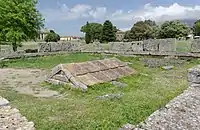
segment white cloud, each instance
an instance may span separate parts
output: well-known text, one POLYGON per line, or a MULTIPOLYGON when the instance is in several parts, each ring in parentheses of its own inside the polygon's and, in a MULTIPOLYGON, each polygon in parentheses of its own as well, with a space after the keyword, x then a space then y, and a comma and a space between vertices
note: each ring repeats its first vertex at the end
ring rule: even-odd
POLYGON ((140 20, 150 19, 154 20, 158 22, 161 22, 166 20, 187 19, 198 19, 200 16, 200 7, 199 5, 193 6, 182 6, 176 3, 173 4, 168 6, 155 6, 155 7, 150 4, 146 4, 142 9, 135 11, 130 10, 130 11, 117 14, 119 15, 115 15, 116 13, 117 12, 112 13, 114 14, 113 18, 111 19, 118 21, 130 21, 134 22, 140 20))
POLYGON ((104 17, 107 12, 107 11, 106 7, 100 7, 92 8, 92 6, 84 4, 78 4, 71 8, 70 8, 65 4, 59 4, 59 8, 57 9, 50 9, 42 10, 42 12, 45 17, 47 21, 54 21, 71 20, 78 20, 76 19, 91 17, 95 19, 104 18, 104 17))
POLYGON ((94 18, 96 19, 100 19, 104 18, 107 12, 107 8, 103 7, 97 7, 95 10, 91 10, 89 14, 94 18))
POLYGON ((112 12, 108 9, 105 7, 94 7, 90 5, 84 4, 78 4, 72 7, 70 7, 65 4, 57 3, 58 8, 54 9, 50 9, 42 10, 41 11, 45 17, 47 22, 78 20, 84 19, 89 21, 102 22, 107 19, 110 19, 113 23, 115 25, 122 30, 127 30, 131 28, 134 23, 135 22, 139 20, 151 19, 156 21, 158 22, 162 22, 166 20, 189 19, 199 19, 200 17, 200 5, 190 6, 185 6, 175 3, 171 5, 165 6, 152 6, 150 3, 145 5, 141 8, 139 10, 135 10, 131 9, 127 11, 126 11, 122 9, 117 9, 116 11, 112 12))
POLYGON ((131 27, 126 27, 128 28, 120 28, 121 31, 127 31, 131 29, 131 27))

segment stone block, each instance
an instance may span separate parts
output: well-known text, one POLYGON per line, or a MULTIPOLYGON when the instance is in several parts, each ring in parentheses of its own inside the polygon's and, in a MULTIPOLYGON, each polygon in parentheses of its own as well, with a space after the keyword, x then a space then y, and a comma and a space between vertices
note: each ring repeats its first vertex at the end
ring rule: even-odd
POLYGON ((0 107, 9 105, 9 101, 4 98, 0 97, 0 107))
POLYGON ((88 86, 89 86, 99 83, 103 82, 103 81, 96 79, 92 74, 88 73, 89 74, 79 76, 77 77, 79 80, 81 82, 88 86))
POLYGON ((200 84, 200 65, 198 65, 194 67, 189 69, 188 72, 188 82, 192 83, 193 84, 200 84))
POLYGON ((191 48, 191 52, 195 53, 199 53, 200 51, 200 39, 194 39, 193 41, 192 39, 191 48))
POLYGON ((157 40, 159 43, 159 52, 172 52, 176 51, 176 39, 170 38, 166 39, 157 39, 157 40))
POLYGON ((158 41, 153 39, 148 39, 150 40, 145 40, 143 41, 144 47, 144 51, 157 52, 159 51, 159 42, 158 41))

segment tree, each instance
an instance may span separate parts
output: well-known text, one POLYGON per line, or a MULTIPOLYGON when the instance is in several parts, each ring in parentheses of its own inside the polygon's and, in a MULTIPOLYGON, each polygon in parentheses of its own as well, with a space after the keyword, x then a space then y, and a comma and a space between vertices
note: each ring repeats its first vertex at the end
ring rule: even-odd
POLYGON ((194 24, 193 30, 195 35, 198 36, 200 36, 200 20, 197 20, 194 24))
POLYGON ((143 21, 139 21, 135 23, 131 29, 129 34, 129 38, 133 40, 142 40, 150 38, 151 36, 152 27, 147 23, 146 23, 143 21))
POLYGON ((113 26, 113 30, 115 33, 119 31, 121 31, 115 26, 113 26))
POLYGON ((58 42, 60 40, 60 36, 57 34, 56 34, 54 30, 50 30, 50 31, 47 35, 44 40, 47 42, 58 42))
POLYGON ((160 28, 159 37, 162 38, 178 38, 187 36, 189 32, 189 28, 184 24, 177 20, 178 21, 167 21, 162 24, 160 28))
POLYGON ((85 27, 85 40, 86 44, 92 43, 90 42, 92 41, 91 28, 89 22, 88 21, 85 27))
POLYGON ((86 33, 87 29, 87 27, 91 28, 90 29, 91 39, 91 41, 97 40, 100 40, 101 36, 102 26, 102 24, 96 23, 89 23, 89 25, 88 26, 86 25, 82 26, 80 31, 84 33, 86 33))
POLYGON ((20 45, 22 41, 26 40, 35 39, 38 37, 39 30, 43 27, 43 20, 41 15, 37 9, 36 8, 37 0, 0 0, 0 27, 1 33, 5 35, 6 40, 10 42, 11 43, 13 47, 13 51, 17 51, 18 44, 19 45, 20 45))
POLYGON ((155 21, 149 20, 145 20, 144 23, 145 23, 152 27, 157 26, 155 21))
POLYGON ((111 42, 116 41, 116 37, 114 28, 112 23, 108 20, 106 20, 103 25, 101 36, 101 38, 100 42, 111 42))

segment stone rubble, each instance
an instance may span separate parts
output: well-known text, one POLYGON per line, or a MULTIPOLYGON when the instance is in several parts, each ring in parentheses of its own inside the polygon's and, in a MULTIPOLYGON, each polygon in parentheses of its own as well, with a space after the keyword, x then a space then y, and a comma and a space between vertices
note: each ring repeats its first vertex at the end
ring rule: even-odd
POLYGON ((128 85, 124 83, 115 81, 112 81, 111 84, 117 87, 122 88, 129 86, 128 85))
POLYGON ((34 123, 32 122, 28 122, 28 120, 20 114, 18 109, 14 108, 13 108, 9 105, 9 101, 8 101, 5 99, 1 97, 0 98, 0 130, 35 130, 34 123))
POLYGON ((101 100, 106 99, 111 99, 111 100, 115 99, 119 99, 124 95, 122 94, 106 94, 106 95, 95 97, 98 99, 103 99, 101 100))
POLYGON ((166 70, 170 70, 174 68, 174 66, 163 66, 162 69, 166 70))

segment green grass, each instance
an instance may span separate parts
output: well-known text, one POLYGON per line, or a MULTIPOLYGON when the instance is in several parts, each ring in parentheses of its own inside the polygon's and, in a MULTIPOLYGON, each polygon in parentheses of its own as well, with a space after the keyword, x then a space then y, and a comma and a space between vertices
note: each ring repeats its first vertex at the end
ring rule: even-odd
MULTIPOLYGON (((38 44, 35 42, 24 42, 26 43, 22 43, 22 47, 18 47, 18 50, 22 50, 31 49, 37 49, 38 48, 38 44)), ((3 50, 12 50, 12 46, 10 45, 0 45, 0 48, 3 50)))
MULTIPOLYGON (((130 66, 137 70, 138 73, 134 75, 120 79, 121 82, 128 84, 128 86, 124 88, 119 88, 108 83, 91 86, 86 93, 66 86, 54 86, 45 84, 41 86, 47 86, 51 89, 57 90, 63 94, 64 98, 60 99, 46 98, 37 98, 27 95, 19 94, 10 90, 0 90, 0 95, 1 95, 9 100, 13 106, 18 108, 22 114, 35 123, 37 129, 40 130, 102 130, 116 130, 126 123, 137 124, 146 119, 153 112, 167 103, 172 99, 181 93, 187 88, 187 79, 186 81, 187 68, 199 63, 199 61, 195 60, 182 66, 182 68, 175 68, 174 70, 164 71, 159 68, 155 68, 151 69, 144 66, 138 58, 122 57, 116 57, 124 61, 134 63, 130 66), (107 94, 118 94, 121 93, 125 94, 119 99, 109 100, 111 99, 101 100, 95 97, 107 94)), ((85 54, 77 53, 79 54, 58 55, 50 57, 45 57, 26 59, 12 60, 8 63, 6 63, 8 67, 21 68, 37 68, 48 69, 60 63, 76 62, 97 59, 101 59, 105 56, 90 54, 85 54)))
POLYGON ((13 60, 11 60, 5 64, 11 68, 35 68, 46 69, 50 69, 61 63, 81 62, 83 62, 88 60, 92 60, 101 59, 106 56, 89 54, 83 53, 79 53, 75 54, 71 53, 73 54, 61 55, 47 56, 43 57, 31 58, 25 58, 13 60))

